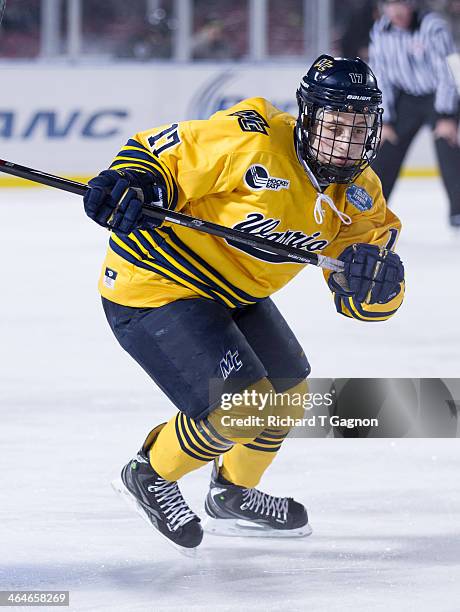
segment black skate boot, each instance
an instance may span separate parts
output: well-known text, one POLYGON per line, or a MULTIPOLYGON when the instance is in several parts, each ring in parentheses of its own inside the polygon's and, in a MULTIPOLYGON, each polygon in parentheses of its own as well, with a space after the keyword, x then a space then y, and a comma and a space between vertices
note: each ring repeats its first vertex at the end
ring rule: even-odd
POLYGON ((187 556, 195 556, 195 548, 202 542, 203 532, 199 519, 189 507, 184 499, 176 482, 167 481, 157 474, 151 466, 148 457, 148 452, 160 429, 156 428, 150 434, 136 458, 132 460, 122 469, 121 478, 113 481, 112 486, 144 519, 181 552, 187 556))
POLYGON ((211 478, 210 489, 205 502, 205 511, 209 515, 204 524, 205 531, 218 535, 268 537, 303 537, 311 534, 312 530, 308 522, 308 516, 305 507, 291 498, 278 498, 262 492, 254 488, 245 488, 226 481, 219 473, 217 463, 215 461, 211 478))

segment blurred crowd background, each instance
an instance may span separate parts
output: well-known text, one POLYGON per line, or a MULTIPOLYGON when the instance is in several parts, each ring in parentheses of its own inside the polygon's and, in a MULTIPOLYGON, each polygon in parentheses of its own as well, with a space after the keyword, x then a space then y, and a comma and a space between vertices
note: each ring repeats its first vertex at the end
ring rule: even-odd
MULTIPOLYGON (((373 22, 379 15, 378 0, 129 0, 8 0, 0 34, 0 60, 23 59, 89 61, 136 60, 140 62, 180 60, 242 61, 310 58, 321 52, 329 51, 336 55, 367 57, 368 35, 373 22)), ((450 23, 456 44, 460 46, 460 0, 420 0, 420 7, 439 11, 450 23)))

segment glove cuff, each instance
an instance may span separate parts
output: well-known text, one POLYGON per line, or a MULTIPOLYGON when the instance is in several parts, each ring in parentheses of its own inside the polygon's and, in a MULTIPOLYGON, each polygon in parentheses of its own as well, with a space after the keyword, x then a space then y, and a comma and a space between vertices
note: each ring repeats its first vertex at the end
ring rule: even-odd
POLYGON ((353 295, 353 294, 349 287, 348 282, 344 273, 342 272, 333 272, 329 277, 328 281, 328 285, 331 291, 336 294, 341 296, 348 297, 353 295))

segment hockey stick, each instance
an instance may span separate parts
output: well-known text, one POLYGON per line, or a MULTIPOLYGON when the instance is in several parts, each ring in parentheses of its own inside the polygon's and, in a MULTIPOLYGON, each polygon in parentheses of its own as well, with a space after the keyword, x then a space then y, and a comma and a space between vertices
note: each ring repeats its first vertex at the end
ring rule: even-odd
MULTIPOLYGON (((252 236, 248 233, 223 226, 187 215, 168 210, 152 205, 144 205, 142 209, 143 214, 152 218, 164 220, 186 227, 259 249, 294 260, 299 263, 310 264, 337 272, 343 271, 344 266, 342 261, 318 254, 279 244, 257 236, 252 236)), ((0 171, 14 176, 56 188, 82 196, 86 193, 88 186, 81 183, 49 174, 33 169, 0 159, 0 171)))

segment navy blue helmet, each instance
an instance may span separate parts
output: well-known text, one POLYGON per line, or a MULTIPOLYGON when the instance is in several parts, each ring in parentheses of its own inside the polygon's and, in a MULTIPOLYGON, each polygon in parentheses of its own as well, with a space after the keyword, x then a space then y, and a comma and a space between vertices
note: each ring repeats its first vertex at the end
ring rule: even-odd
POLYGON ((352 183, 374 159, 377 153, 380 141, 383 111, 381 107, 382 95, 375 76, 367 64, 360 59, 334 58, 328 55, 321 55, 313 64, 303 78, 297 91, 299 114, 295 131, 298 154, 306 162, 321 183, 352 183))

